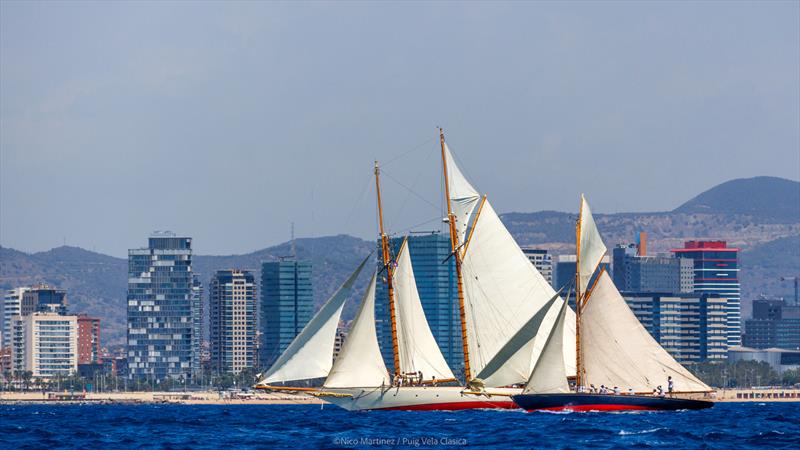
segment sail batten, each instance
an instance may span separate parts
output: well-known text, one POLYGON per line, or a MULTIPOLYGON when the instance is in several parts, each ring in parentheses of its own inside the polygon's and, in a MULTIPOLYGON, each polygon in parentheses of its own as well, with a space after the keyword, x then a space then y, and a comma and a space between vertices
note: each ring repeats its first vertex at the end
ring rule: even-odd
POLYGON ((319 310, 265 374, 259 385, 311 379, 325 377, 331 371, 336 331, 344 304, 351 291, 352 287, 370 256, 367 256, 350 276, 319 310))
POLYGON ((444 357, 431 331, 423 309, 417 288, 407 238, 403 243, 398 254, 393 278, 397 310, 397 322, 399 355, 401 371, 405 373, 414 373, 421 372, 426 379, 451 379, 455 378, 444 357))
POLYGON ((348 335, 340 352, 324 384, 325 387, 332 388, 361 387, 373 387, 390 384, 388 372, 380 352, 375 325, 375 290, 377 274, 374 273, 362 300, 357 314, 351 325, 348 335))

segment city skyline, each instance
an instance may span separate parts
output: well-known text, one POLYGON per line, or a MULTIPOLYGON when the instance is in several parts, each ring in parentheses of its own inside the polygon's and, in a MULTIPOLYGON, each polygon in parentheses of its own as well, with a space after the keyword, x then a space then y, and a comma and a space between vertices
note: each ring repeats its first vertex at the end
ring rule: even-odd
POLYGON ((441 125, 470 179, 490 192, 499 211, 574 210, 577 192, 588 192, 598 212, 670 210, 703 189, 729 179, 767 174, 797 180, 800 108, 797 4, 789 2, 756 9, 753 4, 628 6, 612 3, 603 8, 576 9, 547 4, 450 7, 440 4, 404 8, 368 6, 364 9, 253 4, 220 10, 206 4, 187 12, 176 3, 133 7, 126 5, 30 5, 5 2, 0 7, 0 88, 0 245, 28 251, 46 250, 65 242, 121 257, 129 244, 153 229, 169 229, 194 236, 208 254, 238 253, 288 240, 292 221, 298 236, 321 236, 344 232, 363 238, 374 236, 374 206, 367 188, 374 159, 382 160, 386 175, 386 216, 399 230, 433 218, 440 211, 440 167, 436 159, 436 126, 441 125), (129 206, 152 194, 160 179, 174 172, 186 173, 189 181, 174 188, 186 201, 151 205, 160 220, 154 221, 129 206), (260 198, 264 207, 248 207, 236 220, 217 218, 204 206, 209 202, 250 202, 260 198), (626 189, 610 175, 622 172, 638 190, 626 189), (564 166, 578 171, 567 187, 543 189, 565 183, 564 166), (25 182, 30 173, 37 173, 38 184, 25 182))

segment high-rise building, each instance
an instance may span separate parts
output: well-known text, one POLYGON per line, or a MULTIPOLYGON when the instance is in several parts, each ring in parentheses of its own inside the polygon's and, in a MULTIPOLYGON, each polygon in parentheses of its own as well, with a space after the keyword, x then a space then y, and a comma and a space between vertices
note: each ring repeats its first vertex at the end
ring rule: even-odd
POLYGON ((129 249, 127 325, 129 375, 133 378, 143 378, 158 381, 168 378, 189 378, 194 371, 192 367, 192 334, 194 329, 192 305, 193 290, 191 237, 177 237, 173 232, 154 233, 148 240, 148 248, 129 249))
POLYGON ((624 298, 638 319, 659 344, 679 362, 684 363, 721 360, 727 358, 727 322, 726 299, 720 298, 718 294, 702 293, 687 293, 677 294, 673 293, 633 292, 622 292, 624 298))
POLYGON ((78 366, 78 333, 77 316, 68 316, 50 312, 35 312, 26 316, 15 316, 12 320, 12 362, 13 370, 18 373, 28 371, 32 372, 32 376, 37 378, 48 379, 58 375, 67 376, 76 373, 78 366))
MULTIPOLYGON (((417 288, 425 315, 433 335, 445 359, 453 372, 457 375, 463 372, 463 351, 460 320, 459 316, 457 280, 454 260, 450 256, 452 252, 450 239, 448 235, 436 232, 414 234, 408 237, 408 244, 417 288)), ((378 338, 383 356, 389 370, 393 370, 390 315, 388 305, 388 292, 385 280, 379 275, 376 290, 376 322, 378 338)), ((395 256, 404 238, 398 237, 390 239, 390 251, 395 256)), ((382 257, 379 249, 378 254, 378 265, 382 267, 382 257)))
POLYGON ((743 338, 744 346, 760 349, 773 348, 778 348, 796 350, 800 349, 800 305, 788 305, 782 300, 774 300, 760 299, 753 301, 753 318, 745 321, 745 331, 743 338))
POLYGON ((56 289, 45 284, 42 284, 32 287, 23 293, 20 310, 20 314, 24 316, 36 312, 51 312, 63 315, 67 315, 67 301, 66 292, 60 289, 56 289))
POLYGON ((21 287, 7 290, 4 294, 2 308, 2 347, 7 348, 11 347, 11 336, 12 318, 18 315, 22 315, 21 309, 23 294, 29 290, 29 287, 21 287))
MULTIPOLYGON (((572 254, 573 255, 559 255, 556 263, 555 274, 556 290, 569 283, 575 281, 576 267, 576 255, 572 254)), ((608 255, 604 255, 600 261, 599 268, 603 269, 610 273, 611 271, 611 259, 608 255)), ((589 286, 592 286, 596 277, 596 274, 590 279, 589 286)))
POLYGON ((692 260, 664 255, 642 255, 637 244, 621 244, 613 249, 613 282, 620 291, 651 292, 689 293, 693 292, 693 277, 694 269, 692 260))
POLYGON ((101 362, 100 353, 100 319, 87 316, 88 315, 77 315, 78 339, 78 364, 93 364, 101 362))
POLYGON ((550 255, 546 249, 541 249, 528 246, 524 246, 520 248, 526 256, 550 285, 556 287, 553 283, 553 264, 552 255, 550 255))
POLYGON ((729 347, 741 345, 741 336, 742 332, 741 321, 740 292, 738 258, 738 248, 728 247, 726 241, 687 241, 682 249, 673 249, 672 252, 679 258, 687 258, 693 260, 694 276, 694 293, 715 293, 727 299, 727 338, 729 347))
POLYGON ((252 272, 234 269, 217 271, 212 278, 209 287, 209 325, 211 349, 211 362, 212 370, 237 374, 243 369, 254 366, 254 361, 256 326, 256 297, 255 278, 252 272))
POLYGON ((191 365, 193 375, 201 373, 204 335, 204 330, 205 326, 204 321, 205 316, 203 298, 203 287, 202 283, 197 275, 193 274, 192 279, 191 312, 192 310, 192 361, 191 365))
POLYGON ((259 360, 263 367, 270 367, 312 317, 314 309, 312 283, 312 266, 311 261, 283 260, 262 263, 261 282, 260 326, 262 334, 261 354, 259 360))

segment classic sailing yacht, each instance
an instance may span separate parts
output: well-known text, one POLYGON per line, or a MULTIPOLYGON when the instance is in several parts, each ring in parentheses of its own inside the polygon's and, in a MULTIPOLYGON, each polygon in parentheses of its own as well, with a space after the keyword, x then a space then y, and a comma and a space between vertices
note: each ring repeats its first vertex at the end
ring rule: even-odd
MULTIPOLYGON (((522 388, 508 387, 526 381, 558 315, 553 306, 565 303, 528 260, 502 223, 485 196, 481 197, 459 170, 441 132, 440 139, 451 242, 458 284, 458 296, 464 358, 464 369, 467 386, 434 386, 427 376, 420 386, 388 386, 351 389, 347 391, 329 389, 339 395, 326 400, 348 409, 424 409, 428 410, 515 407, 509 396, 520 393, 522 388)), ((413 278, 404 278, 413 274, 407 244, 398 253, 395 269, 388 251, 388 240, 382 226, 379 177, 376 169, 379 220, 389 298, 393 352, 397 377, 408 371, 403 355, 406 338, 430 334, 426 320, 417 320, 424 332, 404 333, 405 314, 403 305, 415 305, 422 312, 413 278)), ((574 329, 572 312, 568 307, 563 346, 566 352, 561 359, 569 362, 574 355, 574 339, 570 331, 574 329)), ((430 353, 440 354, 432 338, 427 341, 436 351, 430 353)))
POLYGON ((576 299, 576 379, 574 391, 570 388, 564 366, 562 344, 566 318, 565 307, 561 307, 547 340, 522 394, 513 396, 513 400, 521 407, 529 411, 542 410, 594 411, 704 409, 714 405, 710 401, 690 399, 685 395, 709 393, 713 390, 682 366, 657 343, 637 319, 605 271, 601 270, 590 290, 586 290, 606 250, 596 226, 588 204, 582 195, 576 234, 577 252, 575 291, 576 299), (596 390, 602 386, 601 394, 596 390))

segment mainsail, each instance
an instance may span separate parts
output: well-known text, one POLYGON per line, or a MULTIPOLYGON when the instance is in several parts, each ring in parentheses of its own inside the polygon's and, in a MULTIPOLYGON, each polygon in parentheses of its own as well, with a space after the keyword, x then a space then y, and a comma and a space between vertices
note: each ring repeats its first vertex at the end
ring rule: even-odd
POLYGON ((409 246, 406 238, 402 244, 398 254, 393 279, 396 299, 398 343, 401 372, 410 373, 422 372, 424 378, 428 380, 434 377, 439 380, 456 378, 447 364, 431 331, 423 309, 417 288, 412 266, 409 246))
POLYGON ((371 255, 365 258, 357 268, 335 293, 329 299, 295 338, 266 373, 258 385, 326 377, 331 369, 333 357, 336 330, 339 322, 344 303, 351 292, 353 284, 371 255))
POLYGON ((579 238, 577 246, 577 253, 579 280, 578 292, 582 294, 586 292, 586 289, 590 280, 606 251, 606 247, 603 242, 595 223, 589 205, 583 195, 581 195, 581 201, 579 225, 579 238))
POLYGON ((523 393, 569 393, 569 386, 564 361, 564 333, 568 307, 565 300, 558 310, 558 316, 551 330, 524 390, 523 393))
POLYGON ((659 385, 666 389, 668 377, 672 377, 676 392, 711 391, 710 387, 701 381, 681 365, 665 350, 661 347, 636 318, 606 272, 602 271, 583 308, 581 319, 581 345, 583 349, 586 384, 618 386, 624 390, 631 388, 637 392, 651 392, 659 385))
POLYGON ((360 306, 356 317, 352 323, 347 337, 341 350, 323 386, 330 388, 365 387, 373 387, 390 384, 390 379, 379 348, 375 326, 375 296, 376 274, 373 274, 360 306))
MULTIPOLYGON (((555 291, 527 258, 503 224, 487 199, 476 216, 466 244, 462 267, 470 360, 474 373, 479 373, 498 353, 503 347, 554 295, 555 291)), ((485 381, 487 386, 499 386, 526 382, 536 361, 535 342, 525 347, 527 352, 523 357, 509 359, 485 381)), ((545 317, 540 326, 545 332, 537 333, 540 349, 555 319, 555 313, 545 317)))

